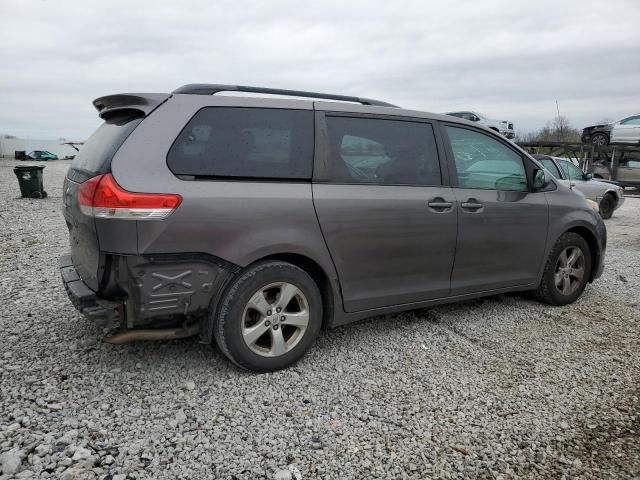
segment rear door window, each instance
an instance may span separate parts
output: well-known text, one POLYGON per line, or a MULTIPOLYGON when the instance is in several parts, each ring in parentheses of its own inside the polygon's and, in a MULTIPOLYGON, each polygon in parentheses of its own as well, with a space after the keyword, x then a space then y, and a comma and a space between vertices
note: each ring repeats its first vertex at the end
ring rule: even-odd
POLYGON ((177 137, 168 154, 167 163, 173 174, 218 178, 239 177, 261 179, 279 178, 284 179, 307 180, 311 178, 314 145, 313 112, 304 110, 249 108, 207 107, 198 111, 177 137))
POLYGON ((489 189, 515 191, 528 191, 527 179, 522 157, 518 154, 497 140, 486 134, 470 129, 447 126, 446 128, 455 162, 459 187, 477 189, 489 189))
POLYGON ((370 118, 327 116, 326 120, 330 146, 330 152, 326 176, 328 181, 338 183, 358 183, 388 185, 441 185, 441 176, 437 150, 433 129, 430 123, 370 118))

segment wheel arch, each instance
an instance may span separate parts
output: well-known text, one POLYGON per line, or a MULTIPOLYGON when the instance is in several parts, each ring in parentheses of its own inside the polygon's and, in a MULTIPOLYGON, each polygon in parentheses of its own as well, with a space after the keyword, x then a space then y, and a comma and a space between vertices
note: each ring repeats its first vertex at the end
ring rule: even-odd
POLYGON ((257 260, 253 263, 265 261, 274 260, 290 263, 305 271, 314 281, 320 291, 323 304, 323 311, 322 328, 326 329, 332 325, 332 320, 336 311, 339 292, 335 292, 339 285, 334 285, 326 271, 314 260, 307 256, 297 253, 284 252, 269 255, 257 260))
POLYGON ((609 195, 613 196, 616 202, 616 207, 617 205, 617 203, 620 199, 619 193, 615 190, 613 189, 609 189, 604 193, 603 197, 604 199, 604 196, 609 195))
POLYGON ((617 205, 620 199, 618 192, 612 189, 608 189, 602 196, 602 198, 604 198, 608 196, 612 197, 614 201, 614 211, 617 207, 617 205))
POLYGON ((342 308, 342 299, 339 284, 337 278, 332 280, 325 270, 318 262, 303 254, 287 252, 279 252, 266 255, 256 259, 243 267, 237 267, 225 282, 221 289, 212 298, 207 317, 203 322, 200 333, 201 339, 206 343, 212 343, 214 336, 214 327, 215 319, 219 313, 223 297, 234 281, 243 271, 257 263, 268 261, 277 261, 286 262, 296 266, 306 272, 314 280, 320 291, 322 301, 323 313, 321 328, 326 329, 344 323, 343 318, 345 314, 342 308))
POLYGON ((599 262, 599 256, 601 253, 599 252, 598 243, 596 236, 589 228, 582 226, 575 226, 562 233, 574 233, 582 237, 587 243, 589 247, 592 267, 590 274, 589 282, 591 282, 595 279, 596 271, 595 267, 599 262))

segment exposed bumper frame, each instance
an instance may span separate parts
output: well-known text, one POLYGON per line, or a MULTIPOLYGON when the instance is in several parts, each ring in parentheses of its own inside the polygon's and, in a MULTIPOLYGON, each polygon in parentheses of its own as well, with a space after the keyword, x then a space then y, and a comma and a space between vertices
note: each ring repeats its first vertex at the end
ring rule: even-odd
POLYGON ((59 268, 63 284, 71 302, 76 308, 79 311, 89 319, 99 324, 108 325, 114 323, 118 318, 118 309, 115 307, 107 307, 99 303, 97 295, 80 277, 74 266, 70 255, 63 255, 58 259, 59 268))
POLYGON ((208 316, 211 305, 216 305, 228 280, 239 271, 239 267, 209 255, 193 253, 183 254, 129 255, 110 254, 107 270, 100 292, 93 291, 82 279, 74 266, 70 254, 59 258, 59 267, 63 284, 73 305, 89 319, 101 325, 111 326, 118 322, 121 328, 129 330, 152 327, 181 319, 200 323, 202 338, 212 338, 212 326, 210 321, 199 322, 208 316))

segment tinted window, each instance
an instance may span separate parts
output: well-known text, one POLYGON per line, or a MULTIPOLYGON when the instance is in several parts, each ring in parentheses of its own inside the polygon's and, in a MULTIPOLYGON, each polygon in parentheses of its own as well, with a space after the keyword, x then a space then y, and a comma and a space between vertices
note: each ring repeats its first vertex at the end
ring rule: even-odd
POLYGON ((562 178, 562 177, 557 167, 554 162, 550 159, 539 159, 538 161, 541 163, 544 168, 548 170, 551 174, 557 178, 562 178))
POLYGON ((365 118, 335 117, 326 118, 330 145, 328 176, 329 181, 352 183, 364 183, 394 185, 441 185, 441 179, 434 133, 431 125, 426 123, 365 118))
MULTIPOLYGON (((116 152, 125 140, 142 120, 142 118, 132 118, 130 114, 125 116, 114 116, 104 122, 91 136, 80 149, 75 157, 71 167, 75 171, 76 177, 82 173, 89 174, 85 176, 89 177, 95 174, 108 172, 111 161, 116 152)), ((78 181, 83 181, 79 177, 78 181)))
POLYGON ((312 170, 313 148, 313 112, 300 110, 212 107, 200 109, 178 136, 168 154, 167 163, 174 174, 219 177, 234 177, 310 179, 312 170))
POLYGON ((584 180, 584 175, 581 169, 576 166, 572 163, 568 161, 564 160, 559 160, 560 167, 563 171, 568 179, 573 180, 584 180))
POLYGON ((490 189, 524 191, 528 190, 525 170, 521 156, 498 141, 482 133, 467 129, 452 127, 447 127, 447 131, 455 161, 459 186, 465 188, 490 189))

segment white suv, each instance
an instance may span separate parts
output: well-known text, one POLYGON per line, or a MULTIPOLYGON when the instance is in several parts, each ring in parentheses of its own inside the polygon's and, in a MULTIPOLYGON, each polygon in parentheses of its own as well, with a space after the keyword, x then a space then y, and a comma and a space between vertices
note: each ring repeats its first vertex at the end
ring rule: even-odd
POLYGON ((496 120, 489 118, 477 112, 469 111, 460 111, 458 112, 449 112, 444 114, 466 119, 470 121, 479 123, 479 124, 496 131, 503 135, 507 138, 512 139, 515 137, 513 122, 496 120))

